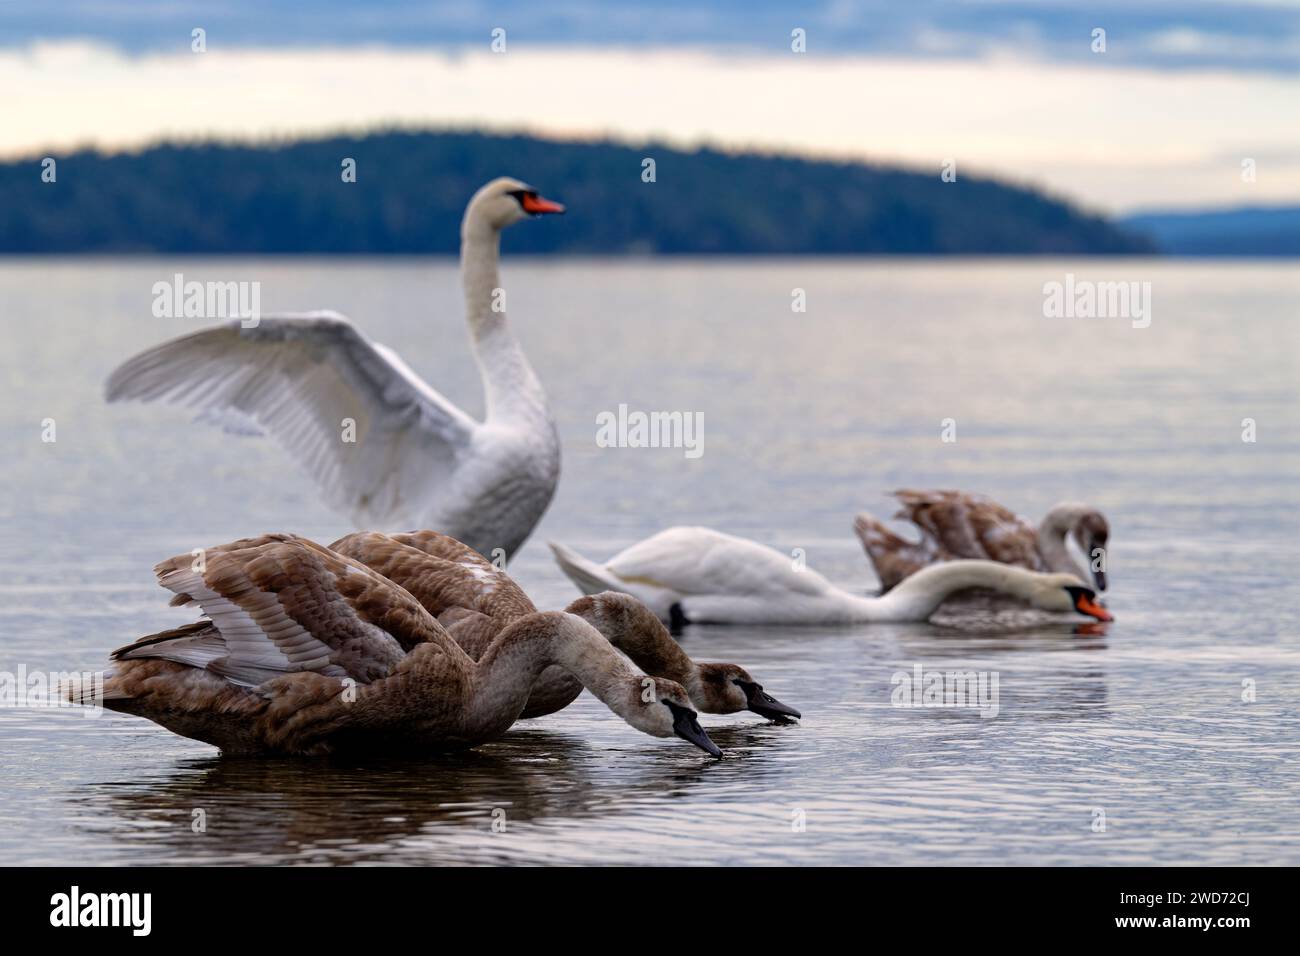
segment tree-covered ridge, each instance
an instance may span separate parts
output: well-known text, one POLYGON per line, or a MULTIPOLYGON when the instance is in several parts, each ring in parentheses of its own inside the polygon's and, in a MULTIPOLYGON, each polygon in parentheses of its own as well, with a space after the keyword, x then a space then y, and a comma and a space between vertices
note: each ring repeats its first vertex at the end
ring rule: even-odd
POLYGON ((1118 254, 1151 251, 1146 239, 1036 192, 962 174, 956 182, 896 168, 765 155, 594 142, 580 143, 468 132, 383 132, 357 137, 335 137, 272 145, 160 145, 138 153, 107 155, 89 151, 56 157, 55 182, 43 182, 40 157, 0 165, 0 253, 456 253, 463 205, 478 186, 495 175, 516 175, 570 207, 564 222, 507 234, 512 253, 833 254, 1118 254), (356 182, 343 182, 343 159, 356 160, 356 182), (643 182, 643 159, 654 158, 655 182, 643 182))

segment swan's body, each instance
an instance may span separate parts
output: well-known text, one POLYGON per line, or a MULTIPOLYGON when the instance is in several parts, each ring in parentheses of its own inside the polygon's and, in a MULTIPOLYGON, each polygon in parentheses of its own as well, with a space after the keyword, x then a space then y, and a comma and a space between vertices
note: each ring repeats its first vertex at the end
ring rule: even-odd
POLYGON ((469 202, 462 225, 461 269, 471 341, 484 386, 487 414, 477 422, 424 382, 395 352, 368 339, 343 316, 332 312, 272 315, 245 329, 237 322, 173 339, 127 360, 110 375, 106 387, 107 400, 166 401, 200 410, 200 420, 219 422, 243 433, 269 432, 316 482, 327 503, 361 527, 437 527, 489 556, 498 547, 509 557, 522 545, 552 499, 559 472, 561 446, 542 388, 506 321, 498 269, 500 231, 530 215, 563 211, 514 179, 497 179, 483 187, 469 202))
MULTIPOLYGON (((332 543, 329 548, 365 565, 411 593, 473 660, 478 660, 504 628, 521 618, 538 612, 524 591, 505 573, 468 546, 448 536, 430 530, 389 536, 378 532, 357 532, 332 543)), ((582 684, 565 668, 553 664, 538 677, 520 718, 532 718, 555 712, 571 703, 581 692, 582 684)))
POLYGON ((923 491, 901 490, 894 493, 901 506, 894 518, 911 522, 920 532, 919 542, 905 540, 867 513, 855 518, 855 530, 880 579, 883 592, 889 590, 910 575, 930 564, 964 558, 992 560, 1037 571, 1067 573, 1086 579, 1090 573, 1097 590, 1106 590, 1105 553, 1109 531, 1107 520, 1095 508, 1079 503, 1061 503, 1052 508, 1037 527, 985 496, 953 491, 923 491), (1068 550, 1066 538, 1071 536, 1088 560, 1090 572, 1080 568, 1068 550))
POLYGON ((685 692, 678 684, 641 675, 584 620, 562 612, 528 614, 508 625, 474 662, 409 593, 364 566, 307 540, 289 535, 267 535, 205 550, 200 567, 189 553, 156 566, 159 583, 177 594, 172 604, 198 604, 208 620, 147 637, 114 652, 114 670, 104 683, 104 707, 150 719, 173 731, 235 753, 314 754, 398 750, 433 751, 469 748, 501 736, 519 717, 537 677, 554 663, 564 667, 629 724, 653 736, 679 735, 716 755, 719 751, 699 728, 685 692))
MULTIPOLYGON (((361 531, 334 542, 329 548, 362 563, 410 592, 472 659, 478 660, 502 630, 521 618, 536 613, 536 607, 509 575, 460 542, 432 531, 393 535, 361 531)), ((684 652, 654 613, 629 594, 607 592, 577 599, 564 610, 588 622, 648 675, 667 678, 683 685, 698 711, 709 713, 733 713, 748 710, 774 720, 802 715, 769 695, 741 666, 727 663, 697 663, 684 652)), ((539 717, 565 708, 581 693, 582 683, 561 666, 551 666, 538 677, 521 718, 539 717)))
POLYGON ((1108 621, 1110 616, 1095 603, 1095 593, 1074 575, 1037 573, 1008 565, 976 560, 954 561, 926 568, 881 598, 860 597, 839 589, 815 571, 797 564, 791 557, 755 542, 702 527, 669 528, 624 550, 603 565, 588 560, 562 545, 550 544, 563 571, 586 593, 607 589, 620 590, 637 597, 663 619, 694 623, 796 624, 925 621, 947 597, 970 588, 990 588, 1028 602, 1044 611, 1077 611, 1108 621))

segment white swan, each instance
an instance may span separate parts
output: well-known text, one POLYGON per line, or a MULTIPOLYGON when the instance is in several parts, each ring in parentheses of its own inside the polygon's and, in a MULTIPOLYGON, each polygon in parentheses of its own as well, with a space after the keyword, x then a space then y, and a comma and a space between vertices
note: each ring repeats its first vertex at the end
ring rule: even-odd
POLYGON ((343 316, 332 312, 272 315, 245 329, 237 322, 171 340, 129 359, 111 374, 105 387, 107 400, 160 400, 201 410, 200 420, 250 423, 272 435, 314 480, 331 506, 348 514, 357 527, 432 527, 447 533, 489 556, 498 547, 511 557, 527 538, 551 500, 558 479, 560 456, 558 435, 541 386, 500 309, 498 265, 500 230, 528 217, 565 211, 516 179, 499 178, 482 187, 469 202, 462 224, 461 269, 471 341, 485 390, 486 420, 477 422, 420 379, 395 352, 368 339, 343 316), (355 442, 344 441, 344 418, 355 422, 355 442))
POLYGON ((1105 622, 1113 618, 1096 600, 1096 593, 1074 575, 1037 573, 1009 565, 980 560, 951 561, 922 569, 880 598, 860 597, 843 591, 809 568, 798 569, 791 557, 755 542, 702 527, 673 527, 633 545, 601 565, 588 560, 561 544, 550 543, 561 568, 585 594, 614 589, 634 595, 663 618, 678 623, 796 624, 925 621, 948 596, 971 587, 989 588, 1024 600, 1043 611, 1078 612, 1105 622))

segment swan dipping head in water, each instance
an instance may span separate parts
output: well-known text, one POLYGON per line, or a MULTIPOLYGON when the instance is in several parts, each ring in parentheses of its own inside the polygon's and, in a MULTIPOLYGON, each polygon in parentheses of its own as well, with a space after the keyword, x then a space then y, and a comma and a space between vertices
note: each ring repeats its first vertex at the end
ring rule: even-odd
POLYGON ((723 753, 711 740, 698 722, 698 716, 684 688, 674 681, 659 677, 641 676, 629 683, 631 697, 626 708, 611 707, 632 727, 651 736, 664 738, 676 736, 719 758, 723 753), (639 700, 644 706, 638 707, 634 704, 639 700))
POLYGON ((1009 564, 973 559, 945 561, 920 569, 881 597, 862 597, 842 590, 806 565, 796 566, 786 554, 761 544, 704 527, 674 527, 638 542, 601 565, 554 541, 550 545, 563 572, 588 595, 611 589, 633 595, 660 617, 681 624, 733 623, 774 625, 925 621, 949 598, 969 589, 990 589, 1047 612, 1078 612, 1104 622, 1113 618, 1096 599, 1096 592, 1074 573, 1040 573, 1009 564))
POLYGON ((1096 591, 1075 575, 1066 573, 1040 575, 1040 580, 1034 581, 1029 591, 1025 596, 1030 604, 1042 610, 1067 613, 1072 611, 1105 622, 1113 621, 1113 616, 1097 599, 1096 591))

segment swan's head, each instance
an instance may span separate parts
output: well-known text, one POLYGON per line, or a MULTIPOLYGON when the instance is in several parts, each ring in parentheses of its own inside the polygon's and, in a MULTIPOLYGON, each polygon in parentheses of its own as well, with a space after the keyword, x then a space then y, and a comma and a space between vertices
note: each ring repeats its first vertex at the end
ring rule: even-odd
POLYGON ((1097 590, 1105 591, 1107 585, 1105 566, 1105 554, 1109 533, 1108 523, 1100 512, 1092 508, 1085 508, 1080 511, 1071 530, 1075 541, 1083 553, 1087 560, 1090 573, 1097 590), (1102 559, 1099 566, 1095 567, 1099 554, 1102 559))
POLYGON ((478 190, 471 200, 466 210, 462 231, 470 231, 475 227, 498 231, 524 219, 547 214, 561 214, 566 210, 563 205, 541 197, 535 189, 525 183, 509 177, 501 177, 491 181, 478 190))
POLYGON ((698 716, 684 688, 676 682, 663 678, 639 676, 632 691, 639 705, 630 708, 624 719, 635 728, 651 736, 662 737, 678 736, 716 757, 723 753, 711 740, 698 722, 698 716))
POLYGON ((1038 575, 1028 596, 1031 603, 1042 610, 1061 612, 1076 612, 1103 621, 1112 621, 1113 617, 1106 608, 1098 603, 1096 592, 1074 575, 1065 573, 1038 575))
POLYGON ((703 712, 723 714, 751 711, 767 719, 782 723, 789 722, 789 718, 801 718, 801 712, 772 697, 743 667, 728 663, 703 663, 698 665, 694 680, 691 684, 691 697, 703 712))

